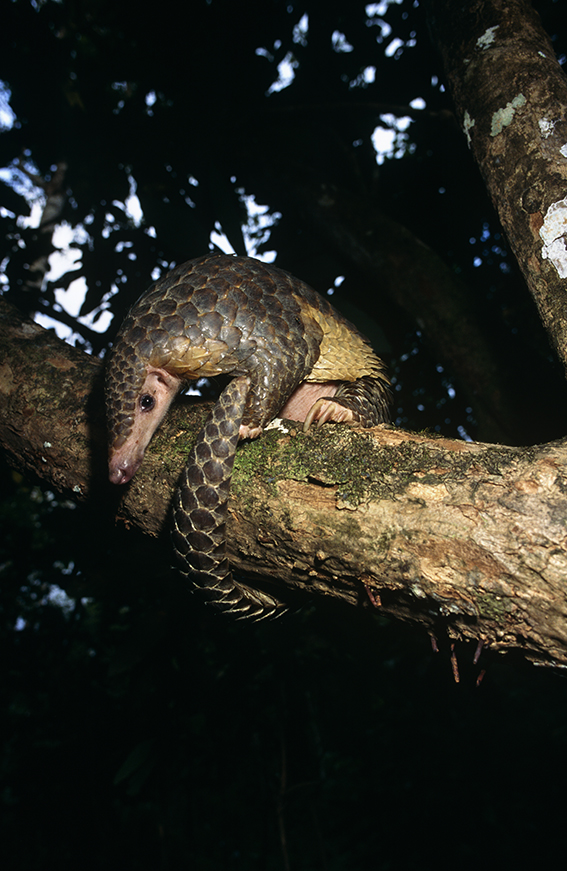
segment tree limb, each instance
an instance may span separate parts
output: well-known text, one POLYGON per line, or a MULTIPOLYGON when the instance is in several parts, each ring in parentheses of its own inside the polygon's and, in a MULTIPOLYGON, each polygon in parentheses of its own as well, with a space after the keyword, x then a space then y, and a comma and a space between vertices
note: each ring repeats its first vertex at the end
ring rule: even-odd
MULTIPOLYGON (((332 424, 304 435, 296 425, 287 424, 239 447, 233 482, 228 536, 229 556, 236 570, 277 583, 283 598, 290 589, 312 596, 336 597, 352 604, 371 600, 383 613, 426 626, 432 632, 446 631, 451 638, 479 638, 498 651, 519 648, 531 659, 567 665, 567 440, 531 448, 512 448, 430 438, 385 427, 365 431, 332 424)), ((57 339, 54 334, 22 319, 12 307, 0 301, 0 440, 10 462, 79 499, 101 498, 101 510, 111 510, 101 497, 114 489, 107 483, 100 363, 57 339)), ((167 521, 170 499, 190 446, 207 410, 200 404, 189 409, 177 408, 157 435, 138 474, 123 495, 118 515, 155 536, 167 521)))
POLYGON ((429 21, 433 37, 442 55, 447 78, 459 119, 516 258, 538 307, 544 325, 559 357, 567 368, 567 319, 564 312, 564 296, 567 277, 567 200, 565 193, 567 174, 567 80, 555 56, 551 41, 541 26, 539 17, 526 0, 488 0, 467 4, 457 4, 448 0, 431 0, 429 21))

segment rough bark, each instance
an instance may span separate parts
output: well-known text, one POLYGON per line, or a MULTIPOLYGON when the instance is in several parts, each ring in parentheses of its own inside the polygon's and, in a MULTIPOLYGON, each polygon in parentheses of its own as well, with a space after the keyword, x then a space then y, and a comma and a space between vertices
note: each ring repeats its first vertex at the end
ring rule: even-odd
POLYGON ((567 80, 555 57, 552 45, 531 5, 523 0, 482 0, 470 3, 457 3, 452 0, 431 0, 429 21, 433 37, 442 55, 447 79, 461 124, 514 253, 537 305, 544 325, 561 360, 567 367, 567 317, 564 300, 567 283, 567 80))
POLYGON ((97 406, 97 378, 101 362, 58 340, 55 334, 26 319, 13 307, 0 297, 0 442, 5 452, 20 469, 36 475, 59 490, 67 492, 79 500, 87 497, 93 476, 92 465, 104 442, 100 413, 91 416, 89 408, 97 406))
MULTIPOLYGON (((385 613, 426 626, 432 633, 447 632, 451 638, 478 638, 499 651, 520 648, 531 659, 567 665, 567 441, 531 448, 513 448, 451 441, 380 427, 368 431, 330 424, 305 435, 289 423, 239 447, 233 483, 228 532, 229 555, 236 569, 259 579, 271 578, 283 598, 297 590, 311 597, 331 596, 352 604, 371 602, 385 613)), ((0 301, 0 440, 9 461, 79 499, 100 498, 100 511, 112 510, 103 497, 114 489, 107 483, 100 363, 59 341, 54 334, 21 319, 15 310, 0 301)), ((154 535, 167 523, 170 498, 191 442, 207 410, 200 406, 174 411, 154 441, 139 473, 124 493, 118 515, 154 535)))

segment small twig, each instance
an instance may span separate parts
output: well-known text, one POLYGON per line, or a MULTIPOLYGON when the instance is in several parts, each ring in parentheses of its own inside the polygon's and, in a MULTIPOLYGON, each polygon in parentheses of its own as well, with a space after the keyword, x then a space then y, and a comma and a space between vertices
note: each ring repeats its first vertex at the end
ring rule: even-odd
POLYGON ((473 659, 473 664, 475 664, 476 665, 478 661, 483 647, 484 641, 481 637, 478 642, 475 653, 473 659))
POLYGON ((377 593, 370 587, 366 583, 364 586, 370 601, 374 607, 378 608, 382 606, 380 595, 377 593))
POLYGON ((456 654, 454 649, 455 647, 454 641, 451 645, 451 663, 453 675, 455 683, 460 683, 460 678, 457 660, 456 654))
POLYGON ((476 686, 478 687, 480 684, 486 672, 486 671, 484 668, 479 674, 476 681, 476 686))

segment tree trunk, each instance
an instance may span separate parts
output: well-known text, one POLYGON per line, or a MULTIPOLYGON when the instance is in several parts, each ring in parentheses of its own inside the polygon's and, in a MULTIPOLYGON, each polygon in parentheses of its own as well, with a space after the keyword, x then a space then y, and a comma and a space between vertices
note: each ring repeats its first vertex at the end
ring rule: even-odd
MULTIPOLYGON (((384 427, 365 430, 330 424, 305 434, 294 424, 287 423, 239 447, 233 482, 228 533, 229 556, 236 570, 276 584, 283 599, 294 589, 306 597, 330 596, 352 604, 371 603, 384 613, 425 626, 431 633, 447 632, 452 639, 480 639, 498 651, 519 648, 532 660, 567 665, 567 441, 533 448, 511 448, 432 438, 384 427)), ((0 301, 0 441, 11 464, 80 499, 100 499, 101 510, 110 510, 111 485, 107 483, 100 362, 59 341, 54 334, 22 319, 13 308, 0 301)), ((207 412, 201 404, 185 410, 180 404, 157 434, 139 473, 124 492, 118 515, 155 536, 167 521, 169 503, 189 447, 207 412)))
POLYGON ((563 307, 567 274, 567 80, 555 56, 551 41, 541 26, 539 17, 526 0, 481 0, 469 3, 456 3, 452 0, 429 0, 429 21, 433 38, 442 55, 447 79, 461 124, 514 253, 537 305, 543 322, 560 359, 567 367, 567 320, 563 307))

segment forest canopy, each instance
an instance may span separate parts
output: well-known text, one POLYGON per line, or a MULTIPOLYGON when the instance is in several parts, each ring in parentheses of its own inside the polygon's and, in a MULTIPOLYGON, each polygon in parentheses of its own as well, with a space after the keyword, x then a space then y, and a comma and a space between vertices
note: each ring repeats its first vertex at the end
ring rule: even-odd
MULTIPOLYGON (((564 381, 453 113, 439 56, 428 41, 423 4, 404 2, 303 7, 281 3, 248 2, 245 22, 238 4, 217 2, 191 4, 190 10, 157 17, 150 31, 132 3, 5 3, 3 35, 4 128, 0 139, 2 174, 2 279, 5 295, 46 325, 58 320, 60 334, 98 355, 111 341, 127 308, 158 275, 217 244, 241 254, 248 251, 272 261, 326 293, 356 322, 357 318, 391 364, 396 399, 395 418, 397 425, 514 444, 548 440, 564 432, 564 381), (384 256, 383 281, 369 276, 349 242, 338 243, 314 205, 323 196, 337 198, 337 221, 381 215, 389 222, 377 229, 376 245, 390 246, 398 225, 408 231, 406 270, 416 257, 414 246, 427 245, 459 280, 437 304, 450 309, 451 295, 464 295, 465 316, 481 326, 492 371, 473 375, 452 349, 451 323, 426 330, 428 316, 398 291, 394 267, 384 256), (502 397, 500 413, 485 412, 478 392, 496 377, 502 397), (526 391, 533 398, 532 414, 522 414, 526 391), (41 58, 50 57, 47 76, 41 58)), ((556 44, 562 35, 554 31, 558 3, 540 4, 556 44)), ((433 259, 429 266, 432 285, 441 283, 433 259)))

